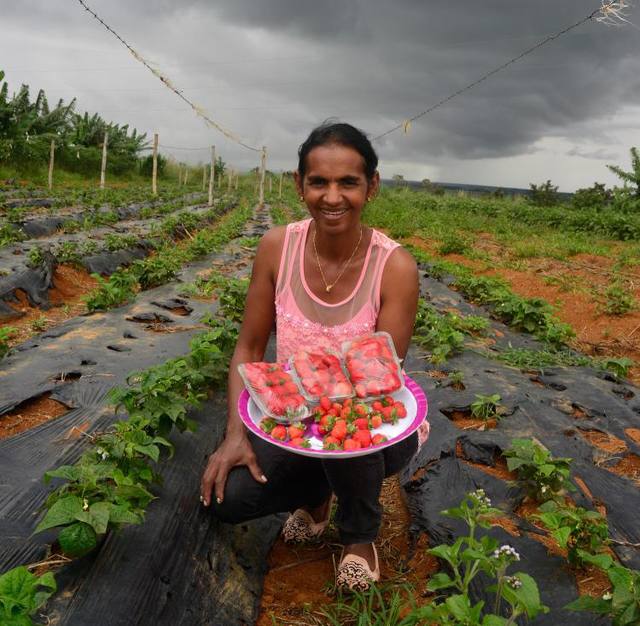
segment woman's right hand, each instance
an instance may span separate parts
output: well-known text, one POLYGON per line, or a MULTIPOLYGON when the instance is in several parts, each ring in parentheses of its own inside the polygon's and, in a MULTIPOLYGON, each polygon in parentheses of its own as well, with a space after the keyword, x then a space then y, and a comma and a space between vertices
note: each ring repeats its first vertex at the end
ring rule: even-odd
POLYGON ((216 451, 209 456, 208 463, 201 480, 201 498, 205 507, 210 505, 212 491, 215 485, 215 494, 217 503, 221 504, 224 498, 224 491, 228 475, 233 467, 245 465, 255 480, 264 484, 267 480, 258 464, 256 455, 246 433, 234 435, 227 435, 216 451))

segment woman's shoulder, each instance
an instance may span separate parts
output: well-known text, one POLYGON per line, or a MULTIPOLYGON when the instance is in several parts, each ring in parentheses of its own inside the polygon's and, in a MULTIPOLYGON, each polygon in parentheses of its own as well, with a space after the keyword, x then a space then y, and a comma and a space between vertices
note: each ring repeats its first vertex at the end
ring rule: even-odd
POLYGON ((380 247, 386 250, 390 250, 394 248, 401 247, 401 244, 400 244, 382 232, 372 227, 372 245, 380 247))

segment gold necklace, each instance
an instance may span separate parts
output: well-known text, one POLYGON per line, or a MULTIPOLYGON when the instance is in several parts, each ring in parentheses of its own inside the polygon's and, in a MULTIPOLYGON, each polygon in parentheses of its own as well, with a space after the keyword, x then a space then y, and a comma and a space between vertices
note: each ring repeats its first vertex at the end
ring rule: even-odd
POLYGON ((325 286, 325 290, 328 294, 331 290, 340 279, 353 258, 358 249, 362 239, 363 229, 361 224, 359 239, 352 253, 343 266, 335 280, 330 284, 328 284, 321 266, 316 244, 316 235, 317 229, 314 228, 313 239, 313 246, 319 271, 322 279, 325 286))

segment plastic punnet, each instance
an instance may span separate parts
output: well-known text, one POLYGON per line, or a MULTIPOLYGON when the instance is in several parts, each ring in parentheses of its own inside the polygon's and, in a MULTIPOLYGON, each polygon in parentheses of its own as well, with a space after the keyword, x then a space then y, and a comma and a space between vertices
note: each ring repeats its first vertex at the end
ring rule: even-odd
POLYGON ((398 391, 404 387, 404 381, 400 364, 392 338, 388 333, 382 331, 359 337, 343 343, 342 348, 347 372, 354 387, 356 396, 360 399, 372 399, 398 391))
POLYGON ((276 363, 255 362, 238 365, 238 370, 251 397, 265 415, 282 422, 293 422, 309 416, 309 409, 298 385, 289 372, 285 371, 281 365, 276 363))
POLYGON ((326 396, 333 400, 341 400, 354 396, 354 389, 347 375, 339 354, 333 351, 321 348, 299 350, 289 361, 292 372, 301 389, 302 394, 308 402, 317 403, 321 397, 326 396))

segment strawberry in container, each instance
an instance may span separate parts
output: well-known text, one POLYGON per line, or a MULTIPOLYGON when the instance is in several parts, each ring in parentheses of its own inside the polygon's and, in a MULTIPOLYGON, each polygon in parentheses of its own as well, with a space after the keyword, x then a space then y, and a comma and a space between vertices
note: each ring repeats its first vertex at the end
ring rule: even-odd
POLYGON ((297 384, 289 372, 284 371, 281 365, 273 363, 256 362, 238 365, 238 369, 247 389, 254 401, 266 415, 282 421, 298 420, 308 416, 309 410, 297 384))
POLYGON ((402 388, 403 384, 400 364, 390 335, 385 332, 379 332, 361 337, 343 344, 346 368, 358 398, 372 398, 390 394, 402 388))
POLYGON ((302 393, 309 402, 317 403, 321 397, 325 396, 333 400, 348 398, 355 393, 352 385, 345 373, 338 355, 331 351, 320 348, 310 350, 302 350, 290 359, 291 366, 302 388, 302 393))

